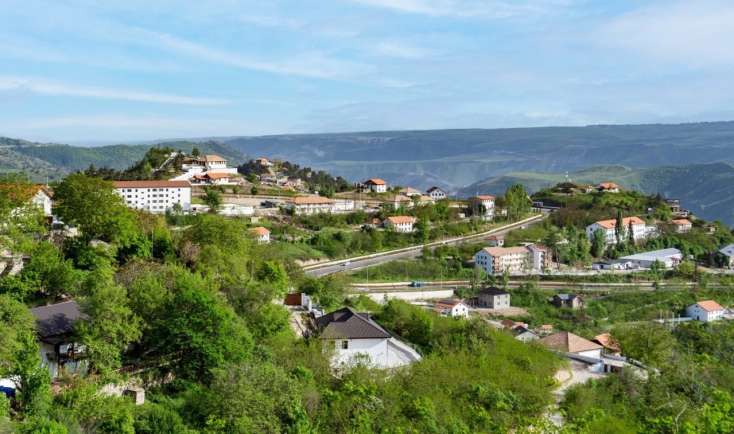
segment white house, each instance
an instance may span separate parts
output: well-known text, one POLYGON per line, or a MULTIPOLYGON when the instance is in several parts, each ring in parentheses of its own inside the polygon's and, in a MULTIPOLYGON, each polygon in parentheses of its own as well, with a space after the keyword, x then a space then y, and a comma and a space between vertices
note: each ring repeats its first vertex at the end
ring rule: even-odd
POLYGON ((205 155, 204 160, 205 166, 207 171, 227 169, 227 160, 220 156, 212 154, 214 155, 205 155))
POLYGON ((685 233, 689 232, 692 228, 692 224, 690 220, 686 219, 675 219, 671 222, 676 233, 685 233))
POLYGON ((703 300, 705 301, 700 301, 686 308, 686 315, 691 318, 698 321, 707 322, 714 321, 722 319, 725 309, 715 301, 711 300, 703 300))
POLYGON ((315 326, 320 334, 320 338, 328 343, 334 350, 334 355, 331 362, 332 366, 336 368, 352 366, 356 364, 363 363, 373 367, 385 369, 403 366, 420 360, 421 356, 409 346, 393 337, 370 317, 368 313, 358 313, 348 306, 315 319, 315 326))
POLYGON ((334 200, 321 196, 311 195, 309 196, 300 196, 294 197, 288 205, 288 207, 292 209, 296 215, 308 215, 322 213, 330 213, 334 211, 334 200))
POLYGON ((626 263, 630 263, 640 268, 650 268, 655 262, 659 262, 665 268, 672 268, 678 265, 683 260, 683 254, 679 249, 672 248, 658 250, 620 257, 619 260, 626 263))
MULTIPOLYGON (((594 234, 597 229, 601 229, 604 234, 606 244, 608 245, 617 243, 615 231, 616 223, 616 218, 594 222, 586 228, 586 233, 589 240, 593 240, 594 234)), ((622 219, 623 223, 622 237, 623 241, 628 239, 627 233, 631 223, 633 238, 636 242, 643 239, 649 234, 645 221, 638 217, 634 216, 632 217, 627 217, 622 219)))
POLYGON ((734 266, 734 244, 730 244, 726 246, 725 246, 718 251, 725 259, 725 265, 730 268, 734 266))
POLYGON ((597 190, 601 192, 617 193, 621 190, 620 189, 619 185, 613 182, 603 182, 597 185, 597 190))
POLYGON ((191 206, 191 184, 187 181, 175 181, 154 180, 150 181, 113 181, 116 192, 122 196, 125 202, 128 207, 147 211, 153 213, 163 213, 167 210, 173 208, 177 203, 185 211, 189 210, 191 206))
POLYGON ((433 201, 435 201, 442 200, 447 198, 447 194, 443 190, 436 186, 433 186, 426 191, 427 195, 430 196, 433 201))
POLYGON ((392 216, 386 218, 383 223, 385 228, 393 230, 399 233, 409 233, 413 232, 414 228, 414 224, 416 223, 417 219, 411 216, 392 216))
POLYGON ((484 220, 490 220, 494 218, 495 212, 495 197, 491 195, 479 195, 473 197, 469 199, 472 215, 477 215, 481 216, 484 220))
POLYGON ((48 217, 52 217, 52 209, 53 203, 52 198, 52 194, 49 188, 43 185, 38 185, 34 187, 37 189, 31 200, 31 203, 43 211, 44 216, 48 217))
POLYGON ((262 244, 266 244, 270 242, 270 232, 267 228, 260 226, 251 229, 251 234, 257 239, 258 243, 262 244))
POLYGON ((411 187, 405 187, 399 190, 400 195, 401 194, 410 197, 416 196, 420 196, 422 195, 421 191, 411 187))
POLYGON ((369 191, 377 193, 385 193, 387 190, 387 185, 385 181, 379 178, 373 178, 366 180, 363 184, 363 190, 369 191))
POLYGON ((462 300, 454 299, 446 299, 435 302, 434 306, 434 310, 441 315, 448 316, 454 318, 467 318, 469 315, 469 310, 468 305, 464 304, 462 300))
POLYGON ((84 317, 77 302, 72 300, 56 304, 32 308, 31 313, 35 318, 42 364, 48 369, 52 379, 57 377, 63 373, 74 373, 81 372, 86 369, 85 352, 85 347, 73 341, 74 325, 84 317))

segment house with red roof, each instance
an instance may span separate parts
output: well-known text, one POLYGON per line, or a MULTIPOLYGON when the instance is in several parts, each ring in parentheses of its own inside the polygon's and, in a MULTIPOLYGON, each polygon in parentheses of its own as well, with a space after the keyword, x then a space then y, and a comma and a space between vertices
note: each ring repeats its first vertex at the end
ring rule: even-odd
POLYGON ((370 178, 363 183, 362 187, 364 191, 369 191, 377 193, 385 193, 387 190, 387 183, 383 179, 377 178, 370 178))
POLYGON ((470 198, 469 201, 470 210, 472 215, 480 216, 483 220, 489 220, 493 219, 495 212, 495 196, 489 195, 478 195, 470 198))
MULTIPOLYGON (((617 222, 616 218, 604 220, 598 221, 586 227, 586 233, 589 240, 593 240, 594 234, 598 228, 604 233, 606 245, 616 244, 616 234, 615 229, 617 222)), ((628 232, 631 226, 633 238, 636 242, 643 239, 650 233, 644 220, 636 216, 622 218, 623 230, 622 228, 623 240, 628 240, 628 232)))
POLYGON ((697 321, 708 322, 714 321, 722 319, 725 309, 715 301, 711 300, 704 300, 687 307, 686 312, 687 316, 697 321))
POLYGON ((408 216, 391 216, 386 218, 383 222, 384 227, 399 233, 412 233, 414 229, 414 225, 418 219, 416 217, 408 216))

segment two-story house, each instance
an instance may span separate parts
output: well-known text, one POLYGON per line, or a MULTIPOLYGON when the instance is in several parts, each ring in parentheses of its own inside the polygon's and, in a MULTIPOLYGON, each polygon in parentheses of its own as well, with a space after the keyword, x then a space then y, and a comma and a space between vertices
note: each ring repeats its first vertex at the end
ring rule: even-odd
POLYGON ((300 196, 294 197, 288 206, 297 215, 306 215, 322 213, 331 213, 334 209, 334 200, 325 197, 314 195, 308 196, 300 196))
MULTIPOLYGON (((595 222, 585 228, 588 240, 593 240, 596 231, 601 230, 604 236, 605 243, 609 245, 617 243, 615 227, 616 229, 617 219, 609 219, 595 222)), ((648 231, 645 221, 638 217, 627 217, 622 219, 623 227, 621 231, 622 237, 622 241, 626 241, 629 237, 628 232, 631 226, 633 238, 636 241, 646 238, 650 232, 648 231)))
POLYGON ((31 309, 31 313, 35 317, 42 364, 48 368, 51 378, 55 378, 64 373, 81 373, 86 370, 85 347, 73 341, 74 326, 83 316, 78 303, 72 300, 45 306, 36 307, 31 309))
POLYGON ((417 220, 415 217, 409 216, 390 216, 385 219, 383 223, 386 229, 392 230, 399 233, 412 233, 414 229, 414 225, 417 220))
POLYGON ((433 186, 426 191, 426 194, 434 201, 442 200, 447 198, 447 195, 445 191, 444 191, 440 188, 436 186, 433 186))
POLYGON ((488 287, 480 290, 476 296, 474 302, 475 306, 480 307, 494 309, 499 309, 508 308, 511 306, 510 301, 510 294, 507 292, 495 287, 488 287))
POLYGON ((461 300, 457 299, 443 299, 445 300, 440 300, 434 303, 434 311, 441 315, 448 316, 454 318, 467 318, 469 315, 469 309, 467 305, 461 300))
POLYGON ((470 209, 472 215, 478 216, 485 220, 493 220, 495 213, 495 196, 489 195, 477 195, 469 199, 469 203, 470 209))
POLYGON ((363 190, 378 193, 385 193, 387 190, 387 183, 383 179, 377 178, 372 178, 367 180, 363 184, 363 190))
POLYGON ((687 316, 692 318, 697 321, 708 322, 714 321, 722 319, 725 309, 715 301, 711 300, 703 300, 687 307, 686 312, 687 316))

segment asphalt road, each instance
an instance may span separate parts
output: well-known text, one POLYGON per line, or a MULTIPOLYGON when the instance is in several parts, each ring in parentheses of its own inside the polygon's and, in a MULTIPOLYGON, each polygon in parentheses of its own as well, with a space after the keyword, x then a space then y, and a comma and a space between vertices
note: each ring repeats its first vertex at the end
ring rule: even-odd
MULTIPOLYGON (((305 270, 305 274, 316 277, 324 276, 340 272, 348 272, 370 267, 392 261, 419 257, 422 254, 423 246, 416 246, 407 250, 402 249, 396 253, 386 252, 377 256, 372 256, 365 258, 361 257, 345 260, 335 264, 325 264, 322 266, 311 266, 305 270)), ((482 236, 470 235, 463 237, 450 240, 443 243, 439 242, 430 243, 429 247, 435 247, 442 244, 451 245, 480 241, 491 236, 503 235, 520 226, 529 226, 540 222, 544 219, 540 217, 536 220, 525 223, 513 223, 482 236)))

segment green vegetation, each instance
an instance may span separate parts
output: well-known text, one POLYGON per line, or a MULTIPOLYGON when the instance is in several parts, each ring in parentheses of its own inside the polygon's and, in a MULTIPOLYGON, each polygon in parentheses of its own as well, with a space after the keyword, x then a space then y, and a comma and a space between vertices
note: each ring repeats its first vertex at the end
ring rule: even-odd
POLYGON ((571 388, 561 406, 570 424, 567 428, 568 432, 653 433, 726 433, 734 430, 734 385, 731 374, 734 325, 730 321, 711 324, 691 323, 679 325, 672 330, 656 324, 617 328, 613 331, 625 352, 655 368, 646 379, 629 372, 571 388))
POLYGON ((17 395, 10 401, 0 397, 0 429, 11 432, 181 433, 322 432, 444 432, 447 426, 454 432, 505 432, 537 424, 551 399, 552 376, 561 360, 539 347, 523 345, 479 320, 459 322, 405 303, 393 302, 381 307, 365 298, 345 300, 345 277, 307 278, 283 248, 298 249, 304 245, 282 242, 259 246, 250 237, 246 221, 209 214, 156 216, 127 209, 108 181, 78 173, 67 177, 55 187, 56 213, 79 230, 78 236, 48 238, 38 211, 26 204, 29 185, 16 177, 6 181, 12 186, 0 189, 0 212, 6 224, 0 225, 0 247, 30 258, 19 274, 0 278, 0 376, 18 378, 17 395), (316 339, 298 339, 290 328, 288 312, 275 302, 293 287, 309 293, 320 305, 334 309, 347 304, 369 309, 391 331, 424 352, 425 360, 390 373, 359 366, 335 376, 329 366, 330 352, 316 339), (46 369, 41 366, 33 319, 27 307, 69 299, 77 300, 85 316, 74 326, 74 341, 84 346, 85 374, 67 374, 54 380, 53 389, 46 369), (136 407, 128 398, 109 396, 100 392, 105 384, 136 378, 146 385, 146 404, 136 407))

